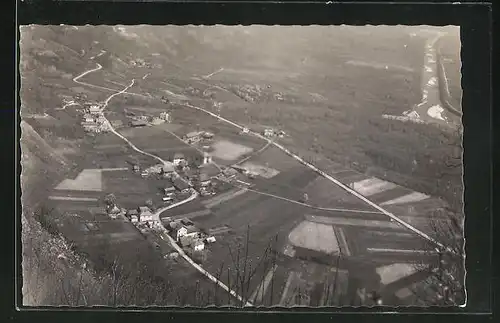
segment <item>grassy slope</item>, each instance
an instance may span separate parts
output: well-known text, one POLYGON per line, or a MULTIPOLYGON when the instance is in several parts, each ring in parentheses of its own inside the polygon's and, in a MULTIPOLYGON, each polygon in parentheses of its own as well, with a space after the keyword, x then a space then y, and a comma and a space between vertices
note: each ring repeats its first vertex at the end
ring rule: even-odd
MULTIPOLYGON (((85 138, 78 126, 78 115, 74 113, 54 111, 54 107, 60 107, 61 95, 74 95, 67 88, 73 86, 71 78, 90 68, 96 67, 94 63, 90 63, 89 57, 110 46, 126 61, 129 57, 120 55, 132 47, 136 53, 141 50, 141 46, 133 47, 129 40, 121 37, 110 38, 108 33, 114 33, 112 28, 100 27, 96 29, 88 28, 78 37, 74 37, 75 30, 68 27, 40 26, 35 28, 25 27, 21 29, 21 59, 20 70, 22 78, 21 92, 22 102, 21 116, 50 114, 51 118, 47 119, 22 118, 28 120, 21 123, 22 132, 21 147, 23 155, 22 164, 22 193, 23 213, 22 217, 23 267, 23 304, 28 305, 48 305, 73 304, 71 300, 66 300, 66 296, 76 296, 78 290, 80 273, 84 272, 85 283, 83 288, 89 304, 107 304, 109 299, 109 277, 98 274, 90 274, 81 270, 82 261, 68 247, 62 238, 50 235, 33 217, 33 213, 46 198, 50 188, 67 175, 81 155, 85 153, 86 145, 92 142, 85 138), (69 144, 82 141, 83 145, 72 145, 73 151, 68 156, 59 154, 57 148, 65 147, 61 143, 69 144), (62 253, 73 259, 74 266, 62 265, 57 257, 62 253), (108 41, 107 46, 99 46, 98 39, 108 41), (61 281, 67 284, 63 290, 61 281)), ((156 300, 149 299, 153 295, 157 295, 156 286, 150 284, 138 288, 144 295, 138 298, 151 304, 156 300)), ((193 276, 200 278, 191 268, 176 269, 168 272, 178 272, 189 276, 189 283, 184 282, 184 286, 191 290, 190 285, 198 284, 193 276)), ((103 56, 99 61, 105 69, 115 68, 119 65, 114 54, 103 56)), ((170 292, 157 302, 174 304, 179 293, 170 292)), ((96 91, 88 91, 89 100, 101 100, 109 94, 96 91)), ((202 283, 198 292, 208 295, 216 287, 202 283)), ((188 302, 198 305, 191 294, 183 296, 189 298, 188 302)), ((130 294, 130 290, 124 290, 123 294, 130 294)), ((176 278, 181 285, 180 274, 176 278)), ((131 288, 128 284, 124 284, 125 288, 131 288)))

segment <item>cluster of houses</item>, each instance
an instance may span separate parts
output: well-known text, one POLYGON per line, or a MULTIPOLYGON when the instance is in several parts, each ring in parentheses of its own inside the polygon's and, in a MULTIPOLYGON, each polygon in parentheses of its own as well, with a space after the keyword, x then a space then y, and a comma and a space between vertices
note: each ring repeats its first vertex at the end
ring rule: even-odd
POLYGON ((209 132, 203 131, 194 131, 185 135, 183 139, 184 139, 186 143, 191 144, 197 143, 198 142, 202 140, 209 140, 213 138, 214 134, 209 132))
POLYGON ((146 224, 150 226, 151 226, 155 225, 152 210, 147 206, 141 206, 136 209, 133 209, 127 210, 125 215, 132 223, 137 224, 146 224))
POLYGON ((146 206, 141 206, 136 209, 124 210, 113 205, 112 210, 108 210, 108 214, 121 214, 128 218, 131 222, 139 228, 143 227, 147 227, 167 232, 182 248, 197 251, 202 251, 207 243, 212 243, 216 241, 215 237, 209 236, 196 227, 193 222, 186 218, 172 221, 168 218, 163 220, 163 224, 160 222, 155 220, 152 212, 150 208, 146 206))
MULTIPOLYGON (((156 175, 160 178, 166 178, 168 179, 174 176, 175 174, 174 170, 174 166, 171 164, 166 165, 162 164, 157 164, 150 167, 146 168, 142 170, 141 175, 143 178, 148 177, 152 175, 156 175)), ((133 171, 136 173, 140 173, 140 169, 139 165, 135 164, 133 167, 133 171)))
POLYGON ((152 68, 153 66, 154 65, 149 62, 145 61, 144 59, 138 58, 139 59, 132 60, 130 61, 130 65, 139 67, 143 67, 152 68))
POLYGON ((129 125, 132 127, 142 127, 146 126, 150 124, 154 125, 158 125, 167 122, 171 123, 171 118, 169 113, 167 112, 163 112, 158 116, 145 116, 147 115, 134 116, 132 120, 130 121, 129 125))
POLYGON ((187 249, 191 249, 195 251, 201 251, 205 249, 205 245, 216 241, 215 237, 209 236, 202 232, 195 226, 193 222, 186 218, 178 220, 169 222, 166 226, 167 231, 172 238, 183 248, 187 249))
POLYGON ((282 138, 286 135, 284 131, 282 130, 278 131, 273 129, 268 128, 263 131, 263 135, 266 137, 272 137, 277 136, 281 138, 282 138))
POLYGON ((85 107, 83 116, 81 124, 86 132, 98 133, 102 132, 107 131, 108 127, 107 126, 107 121, 103 114, 100 106, 95 104, 85 107))

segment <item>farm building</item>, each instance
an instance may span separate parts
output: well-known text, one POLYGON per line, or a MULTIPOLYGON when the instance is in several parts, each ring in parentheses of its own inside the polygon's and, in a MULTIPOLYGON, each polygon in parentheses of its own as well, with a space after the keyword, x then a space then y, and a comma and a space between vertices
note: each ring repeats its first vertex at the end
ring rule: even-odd
POLYGON ((198 140, 200 139, 202 132, 192 131, 194 132, 188 132, 190 133, 186 134, 185 139, 186 140, 189 142, 199 141, 198 140))
POLYGON ((199 179, 199 180, 201 186, 206 186, 210 185, 211 181, 211 177, 206 173, 201 173, 199 179))
POLYGON ((194 250, 195 251, 200 251, 204 250, 205 245, 203 241, 201 239, 194 237, 187 236, 183 236, 181 237, 180 238, 180 243, 182 247, 186 248, 190 248, 194 250))
POLYGON ((100 124, 102 124, 106 123, 106 117, 105 119, 104 115, 100 114, 96 117, 96 122, 100 124))
POLYGON ((100 105, 92 105, 88 108, 88 112, 92 114, 99 113, 101 110, 99 106, 100 105))
POLYGON ((83 116, 83 121, 86 122, 95 122, 95 117, 92 115, 88 113, 85 113, 83 116))
POLYGON ((147 125, 147 122, 143 120, 133 120, 130 122, 130 126, 135 127, 142 127, 147 125))
POLYGON ((214 134, 209 132, 203 132, 202 135, 203 138, 206 139, 212 139, 214 136, 214 134))
POLYGON ((187 232, 187 230, 180 222, 174 221, 176 222, 170 222, 168 226, 169 232, 172 237, 178 242, 182 236, 185 236, 187 232))
POLYGON ((162 164, 162 168, 161 172, 164 174, 168 174, 172 175, 170 173, 174 172, 174 164, 170 163, 168 163, 163 165, 162 164))
POLYGON ((121 211, 116 205, 112 205, 111 207, 111 205, 107 207, 107 213, 110 214, 117 214, 121 212, 121 211))
POLYGON ((173 196, 169 195, 166 196, 162 198, 163 202, 170 203, 173 201, 173 196))
POLYGON ((241 166, 235 165, 233 165, 232 168, 240 173, 244 173, 248 170, 247 169, 241 166))
POLYGON ((223 174, 227 177, 233 176, 237 174, 239 172, 233 168, 229 167, 228 167, 223 170, 223 174))
POLYGON ((160 113, 160 117, 159 115, 160 119, 161 119, 167 122, 171 122, 171 119, 169 113, 165 112, 160 113))
POLYGON ((180 153, 175 153, 173 159, 173 164, 176 166, 183 162, 185 162, 185 158, 184 154, 180 153))
POLYGON ((164 188, 164 194, 166 194, 170 193, 175 192, 176 188, 173 186, 169 186, 171 187, 164 188))
POLYGON ((157 125, 161 124, 165 122, 166 121, 158 117, 153 117, 150 122, 155 125, 157 125))
POLYGON ((137 217, 139 214, 139 213, 137 209, 129 209, 131 210, 127 210, 126 215, 130 220, 133 216, 137 217))
POLYGON ((210 236, 208 237, 204 240, 208 243, 212 243, 216 242, 216 238, 214 236, 210 236))
POLYGON ((149 207, 145 206, 142 206, 137 208, 137 210, 139 214, 139 218, 140 222, 148 222, 153 221, 153 215, 149 207))
POLYGON ((271 137, 274 136, 274 130, 270 129, 265 129, 263 135, 267 137, 271 137))
POLYGON ((181 178, 178 178, 174 180, 173 183, 172 183, 175 188, 182 193, 186 193, 189 192, 189 188, 190 188, 188 184, 180 179, 181 178))

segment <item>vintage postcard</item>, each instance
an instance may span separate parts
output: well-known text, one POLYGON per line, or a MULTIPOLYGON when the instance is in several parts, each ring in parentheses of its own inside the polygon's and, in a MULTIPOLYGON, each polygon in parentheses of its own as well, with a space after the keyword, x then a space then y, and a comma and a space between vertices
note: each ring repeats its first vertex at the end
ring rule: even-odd
POLYGON ((231 306, 238 307, 447 306, 462 306, 466 301, 463 213, 460 28, 456 26, 222 26, 22 25, 20 29, 22 240, 23 306, 231 306))

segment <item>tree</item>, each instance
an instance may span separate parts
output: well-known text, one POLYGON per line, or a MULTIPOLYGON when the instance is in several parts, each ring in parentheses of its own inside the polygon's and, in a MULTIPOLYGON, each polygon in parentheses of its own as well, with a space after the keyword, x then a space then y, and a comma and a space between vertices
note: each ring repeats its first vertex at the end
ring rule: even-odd
POLYGON ((428 270, 430 275, 426 282, 435 291, 432 293, 423 293, 415 287, 413 291, 419 301, 429 305, 456 306, 463 304, 465 300, 464 279, 464 261, 465 257, 464 250, 463 227, 463 215, 453 211, 449 208, 443 208, 433 211, 429 218, 430 235, 444 246, 443 248, 428 244, 424 247, 429 251, 429 255, 434 255, 434 261, 429 264, 420 264, 416 265, 418 270, 428 270))
POLYGON ((153 200, 150 198, 145 201, 145 205, 149 207, 151 209, 153 209, 153 200))
POLYGON ((107 206, 114 206, 116 203, 116 198, 114 194, 112 193, 110 193, 105 196, 104 201, 105 202, 107 206))

